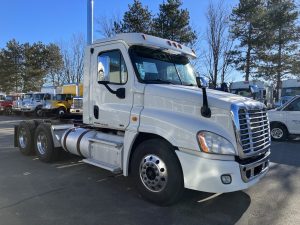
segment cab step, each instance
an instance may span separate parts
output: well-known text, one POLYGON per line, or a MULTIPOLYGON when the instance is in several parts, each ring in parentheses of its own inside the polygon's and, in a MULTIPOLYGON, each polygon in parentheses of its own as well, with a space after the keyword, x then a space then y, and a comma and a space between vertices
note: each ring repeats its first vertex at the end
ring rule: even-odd
POLYGON ((114 173, 120 173, 122 171, 120 167, 107 163, 92 159, 83 159, 82 161, 88 164, 89 164, 105 169, 114 173))

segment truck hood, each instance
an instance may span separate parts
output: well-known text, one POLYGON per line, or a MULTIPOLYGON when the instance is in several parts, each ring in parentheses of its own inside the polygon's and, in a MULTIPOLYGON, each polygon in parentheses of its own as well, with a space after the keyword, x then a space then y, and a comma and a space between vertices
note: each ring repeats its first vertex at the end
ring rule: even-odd
MULTIPOLYGON (((147 84, 145 90, 145 96, 149 96, 150 100, 145 97, 145 105, 148 103, 152 105, 156 105, 162 108, 166 101, 169 102, 172 100, 177 103, 181 102, 185 105, 188 105, 202 107, 202 91, 200 88, 192 86, 173 85, 157 84, 147 84)), ((225 110, 231 110, 231 105, 234 104, 248 106, 255 105, 256 107, 259 103, 263 108, 263 104, 252 99, 229 93, 210 89, 207 89, 208 105, 212 108, 217 108, 225 110)))

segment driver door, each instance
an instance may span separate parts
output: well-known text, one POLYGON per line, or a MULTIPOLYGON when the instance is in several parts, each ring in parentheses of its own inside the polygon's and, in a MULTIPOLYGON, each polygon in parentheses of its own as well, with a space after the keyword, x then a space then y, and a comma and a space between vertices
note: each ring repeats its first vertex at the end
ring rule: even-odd
POLYGON ((91 111, 93 115, 91 115, 93 123, 96 126, 121 130, 125 130, 129 124, 130 118, 130 113, 133 103, 133 96, 131 88, 131 83, 133 78, 129 76, 128 69, 130 62, 127 51, 124 45, 120 43, 107 45, 94 48, 92 68, 93 73, 92 74, 93 78, 90 90, 91 91, 90 95, 92 99, 92 107, 91 111), (113 92, 124 91, 125 95, 121 96, 113 92))

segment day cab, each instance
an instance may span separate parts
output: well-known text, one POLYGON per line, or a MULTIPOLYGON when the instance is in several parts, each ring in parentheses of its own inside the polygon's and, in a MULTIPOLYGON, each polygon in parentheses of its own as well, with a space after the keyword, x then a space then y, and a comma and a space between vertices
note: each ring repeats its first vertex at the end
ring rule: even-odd
POLYGON ((73 95, 71 94, 56 94, 50 99, 46 100, 42 108, 43 112, 46 114, 55 114, 59 116, 61 116, 69 112, 70 109, 73 102, 73 95))
POLYGON ((30 154, 33 148, 40 159, 47 162, 54 160, 61 148, 70 153, 81 156, 86 163, 106 169, 114 173, 121 173, 125 176, 130 176, 143 197, 158 204, 167 205, 177 201, 185 188, 201 191, 217 193, 231 192, 248 188, 257 183, 267 172, 269 168, 270 142, 269 124, 265 105, 252 99, 220 91, 207 89, 200 83, 190 62, 196 56, 193 50, 176 42, 140 33, 118 34, 111 38, 99 40, 86 47, 84 67, 83 122, 75 121, 24 121, 15 128, 16 144, 24 154, 30 154))

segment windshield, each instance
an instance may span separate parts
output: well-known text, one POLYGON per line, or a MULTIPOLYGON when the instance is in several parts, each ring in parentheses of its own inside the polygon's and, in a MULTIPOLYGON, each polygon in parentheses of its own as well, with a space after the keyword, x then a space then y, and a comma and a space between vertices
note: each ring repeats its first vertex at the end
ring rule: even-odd
POLYGON ((35 100, 42 100, 44 98, 44 94, 35 94, 34 97, 35 100))
POLYGON ((53 98, 56 100, 61 101, 65 100, 66 96, 67 95, 62 94, 58 94, 53 98))
POLYGON ((282 88, 282 91, 281 96, 291 96, 300 95, 300 87, 290 87, 288 88, 282 88))
POLYGON ((233 89, 232 88, 231 93, 239 95, 245 97, 252 97, 252 94, 249 88, 245 88, 243 89, 233 89))
POLYGON ((28 99, 32 98, 32 94, 25 94, 24 97, 24 99, 28 99))
POLYGON ((14 97, 12 96, 6 96, 5 100, 9 101, 13 101, 14 99, 14 97))
POLYGON ((145 83, 162 83, 182 85, 197 86, 195 73, 186 56, 167 53, 162 50, 157 49, 153 49, 139 46, 133 46, 130 50, 130 54, 133 64, 135 68, 138 73, 137 75, 140 80, 145 83))

